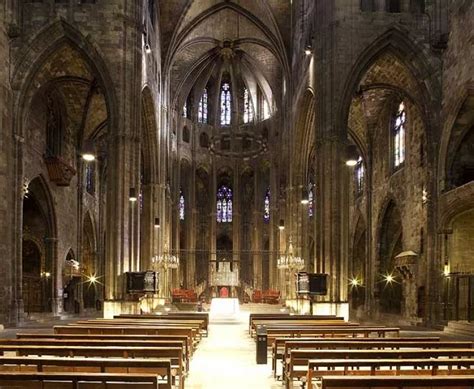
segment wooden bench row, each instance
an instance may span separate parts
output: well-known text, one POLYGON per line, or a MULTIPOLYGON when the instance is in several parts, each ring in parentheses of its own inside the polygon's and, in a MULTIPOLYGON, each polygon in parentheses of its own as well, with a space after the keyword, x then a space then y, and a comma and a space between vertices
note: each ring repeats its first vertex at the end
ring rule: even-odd
POLYGON ((155 389, 159 388, 159 381, 158 376, 151 374, 131 374, 109 373, 90 373, 84 374, 61 372, 10 372, 0 372, 0 388, 11 389, 9 388, 22 389, 108 389, 155 389))
POLYGON ((294 381, 298 381, 307 376, 309 367, 309 360, 317 361, 322 360, 347 360, 351 359, 355 360, 374 359, 404 359, 411 360, 415 359, 456 358, 474 358, 474 349, 470 348, 468 349, 431 349, 425 350, 419 349, 385 350, 295 350, 291 351, 289 360, 285 361, 284 369, 285 379, 285 388, 291 388, 294 381))
POLYGON ((360 359, 354 360, 310 360, 308 365, 307 382, 307 388, 312 389, 316 379, 320 380, 327 377, 336 376, 401 376, 405 375, 432 376, 452 376, 459 375, 474 374, 474 358, 462 359, 448 359, 442 358, 436 359, 422 358, 420 359, 370 359, 364 360, 360 359))
POLYGON ((372 377, 368 376, 356 377, 323 377, 320 388, 323 389, 362 389, 366 388, 377 389, 403 389, 407 388, 416 389, 430 389, 434 388, 445 389, 450 389, 454 388, 461 389, 472 389, 474 386, 474 375, 468 375, 464 376, 459 376, 441 377, 437 376, 431 377, 413 376, 391 377, 372 377))
MULTIPOLYGON (((54 373, 69 372, 105 373, 110 372, 126 374, 131 373, 145 373, 159 376, 162 383, 161 387, 171 388, 176 385, 182 389, 189 367, 189 360, 202 334, 207 332, 206 319, 201 317, 190 318, 182 317, 162 319, 139 319, 124 318, 111 320, 97 319, 81 321, 64 326, 54 326, 54 334, 38 334, 18 333, 16 339, 0 339, 0 371, 18 371, 41 372, 46 371, 54 373)), ((89 385, 112 385, 112 383, 91 383, 85 382, 82 387, 89 385)))

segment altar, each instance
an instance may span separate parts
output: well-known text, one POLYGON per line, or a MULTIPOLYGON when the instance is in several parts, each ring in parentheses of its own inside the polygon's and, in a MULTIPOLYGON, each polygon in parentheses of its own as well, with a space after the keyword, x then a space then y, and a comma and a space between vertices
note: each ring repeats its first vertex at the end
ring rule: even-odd
POLYGON ((211 302, 210 313, 210 319, 213 320, 225 319, 226 320, 232 320, 237 319, 240 312, 239 303, 238 298, 212 298, 211 302))

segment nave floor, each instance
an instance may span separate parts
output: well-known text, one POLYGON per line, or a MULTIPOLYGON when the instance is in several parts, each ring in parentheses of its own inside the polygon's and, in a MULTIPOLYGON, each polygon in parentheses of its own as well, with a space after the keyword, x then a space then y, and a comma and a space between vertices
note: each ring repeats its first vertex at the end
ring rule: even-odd
POLYGON ((256 350, 255 341, 248 335, 248 312, 241 311, 237 320, 225 322, 210 322, 209 329, 209 336, 202 340, 191 362, 189 375, 185 384, 186 389, 274 389, 282 387, 281 383, 273 379, 270 363, 263 365, 256 365, 256 350))

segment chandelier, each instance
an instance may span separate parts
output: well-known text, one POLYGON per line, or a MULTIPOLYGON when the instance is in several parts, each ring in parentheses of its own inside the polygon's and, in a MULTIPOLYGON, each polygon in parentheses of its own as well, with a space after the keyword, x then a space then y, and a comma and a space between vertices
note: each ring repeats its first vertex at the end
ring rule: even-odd
POLYGON ((156 266, 161 267, 167 269, 177 269, 179 266, 179 257, 170 253, 164 253, 161 255, 157 255, 153 256, 152 261, 152 263, 158 265, 156 266))
POLYGON ((293 255, 293 247, 290 239, 288 254, 284 255, 277 259, 277 268, 282 270, 287 269, 294 271, 299 271, 303 269, 305 264, 303 258, 296 256, 293 255))

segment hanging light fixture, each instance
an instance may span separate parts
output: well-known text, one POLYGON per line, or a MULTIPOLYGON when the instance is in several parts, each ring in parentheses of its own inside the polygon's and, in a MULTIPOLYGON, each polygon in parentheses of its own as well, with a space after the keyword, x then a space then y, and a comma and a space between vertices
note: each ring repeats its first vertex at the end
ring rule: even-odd
POLYGON ((309 203, 309 196, 307 188, 303 187, 302 190, 301 204, 306 205, 309 203))
POLYGON ((88 162, 94 161, 96 157, 95 156, 94 150, 93 143, 91 140, 87 140, 83 143, 81 155, 83 159, 84 160, 88 162))
POLYGON ((356 165, 359 157, 358 151, 356 146, 354 145, 349 145, 347 146, 346 155, 346 165, 352 167, 356 165))
POLYGON ((285 227, 284 220, 282 219, 280 219, 278 228, 280 229, 278 230, 282 230, 281 231, 285 229, 285 227))
POLYGON ((137 198, 136 189, 132 187, 132 188, 129 189, 129 201, 132 202, 136 202, 137 200, 137 198))
POLYGON ((312 49, 311 45, 306 45, 305 50, 304 52, 306 53, 304 54, 308 56, 311 55, 312 51, 312 49))
POLYGON ((156 228, 160 228, 160 218, 158 217, 156 217, 154 223, 154 227, 156 228))

